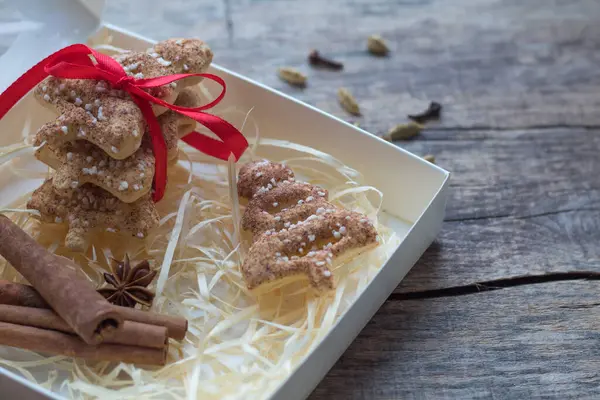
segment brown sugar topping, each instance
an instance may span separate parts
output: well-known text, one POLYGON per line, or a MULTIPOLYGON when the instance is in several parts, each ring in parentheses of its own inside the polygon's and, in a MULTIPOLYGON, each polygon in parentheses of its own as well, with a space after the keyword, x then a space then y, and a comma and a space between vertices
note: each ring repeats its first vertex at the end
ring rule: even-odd
POLYGON ((130 203, 124 203, 104 190, 89 183, 64 190, 56 190, 52 183, 52 179, 48 179, 37 189, 33 193, 27 205, 28 209, 35 209, 40 211, 42 221, 54 223, 68 223, 69 229, 64 244, 73 251, 82 251, 88 246, 90 234, 94 231, 105 230, 112 232, 123 231, 140 238, 145 237, 151 229, 157 226, 159 222, 159 215, 149 194, 144 195, 137 201, 130 203))
POLYGON ((377 232, 374 226, 364 215, 337 207, 327 201, 328 193, 325 189, 306 183, 295 182, 292 171, 284 165, 265 161, 247 163, 240 169, 238 190, 241 196, 250 199, 243 216, 242 222, 243 228, 253 232, 254 242, 242 266, 242 272, 249 290, 264 284, 294 275, 306 275, 312 287, 321 290, 334 288, 333 276, 329 268, 335 260, 358 254, 377 245, 377 232))

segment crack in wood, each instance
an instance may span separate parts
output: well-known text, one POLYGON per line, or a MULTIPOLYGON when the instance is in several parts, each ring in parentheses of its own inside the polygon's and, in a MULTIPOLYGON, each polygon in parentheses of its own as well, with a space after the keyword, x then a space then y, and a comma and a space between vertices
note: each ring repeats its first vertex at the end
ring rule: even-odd
POLYGON ((533 125, 517 126, 509 126, 505 127, 499 126, 475 125, 471 126, 453 126, 427 127, 427 131, 432 132, 459 131, 523 131, 536 130, 559 129, 586 129, 591 130, 596 129, 600 129, 600 125, 596 124, 531 124, 533 125))
POLYGON ((462 222, 482 220, 493 219, 497 219, 508 218, 522 220, 530 219, 540 217, 556 215, 565 213, 580 212, 593 212, 600 211, 600 208, 579 208, 575 209, 569 209, 550 211, 527 215, 519 216, 513 216, 509 214, 494 215, 484 216, 468 217, 460 218, 448 218, 443 221, 445 222, 462 222))
POLYGON ((593 303, 580 304, 568 305, 564 305, 558 306, 559 308, 576 310, 579 309, 586 309, 593 308, 595 307, 600 306, 600 303, 595 302, 593 303))
POLYGON ((421 291, 402 293, 394 293, 387 299, 400 301, 460 296, 498 290, 513 287, 527 285, 561 281, 584 280, 600 280, 600 272, 588 271, 575 271, 571 272, 562 272, 550 273, 542 275, 531 275, 512 277, 474 283, 465 285, 421 291))
POLYGON ((503 214, 499 215, 488 215, 482 216, 468 217, 452 218, 448 218, 444 219, 444 222, 465 222, 481 220, 496 219, 509 218, 513 217, 509 214, 503 214))

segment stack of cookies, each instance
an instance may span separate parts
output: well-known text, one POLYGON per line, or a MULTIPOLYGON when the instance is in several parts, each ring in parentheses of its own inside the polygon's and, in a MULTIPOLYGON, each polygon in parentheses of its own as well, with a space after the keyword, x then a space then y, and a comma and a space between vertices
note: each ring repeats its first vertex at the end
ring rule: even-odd
MULTIPOLYGON (((155 163, 147 127, 141 112, 128 93, 114 89, 105 81, 74 79, 62 79, 49 77, 36 87, 34 93, 39 102, 56 113, 57 119, 42 126, 35 135, 36 157, 52 169, 51 176, 32 195, 27 207, 39 211, 43 222, 69 224, 65 244, 72 251, 85 251, 93 233, 102 230, 110 232, 125 232, 142 239, 160 220, 151 197, 155 163)), ((196 39, 170 39, 156 44, 145 52, 127 52, 115 57, 129 75, 138 79, 183 73, 204 73, 212 62, 212 52, 204 42, 196 39)), ((196 125, 195 121, 161 106, 152 108, 158 117, 167 147, 169 160, 177 160, 178 139, 193 131, 196 125)), ((200 107, 200 99, 193 88, 202 78, 191 77, 151 90, 151 94, 167 102, 186 107, 200 107)))

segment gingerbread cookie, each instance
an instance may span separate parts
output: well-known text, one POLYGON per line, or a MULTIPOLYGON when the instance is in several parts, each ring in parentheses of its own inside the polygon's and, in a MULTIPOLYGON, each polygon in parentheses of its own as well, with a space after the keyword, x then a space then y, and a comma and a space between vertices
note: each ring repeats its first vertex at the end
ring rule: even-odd
POLYGON ((285 228, 298 221, 302 221, 314 214, 318 209, 333 207, 327 201, 328 192, 313 185, 284 180, 268 191, 251 199, 242 218, 242 228, 250 231, 256 236, 268 230, 279 230, 285 228))
POLYGON ((81 141, 75 141, 56 148, 46 145, 39 148, 35 154, 38 159, 55 170, 54 176, 52 181, 55 188, 59 190, 74 189, 89 182, 109 192, 123 202, 130 203, 136 201, 151 190, 155 166, 155 160, 149 145, 142 146, 132 155, 124 160, 114 160, 89 142, 81 141))
MULTIPOLYGON (((52 109, 62 116, 58 120, 44 125, 36 134, 35 144, 39 145, 44 142, 57 146, 66 142, 77 140, 87 140, 101 148, 114 159, 123 159, 129 157, 139 148, 145 124, 141 111, 125 91, 112 89, 105 81, 70 79, 64 79, 49 77, 35 87, 34 94, 40 103, 52 109)), ((161 42, 147 52, 128 52, 115 58, 121 63, 128 74, 139 79, 182 73, 204 73, 208 68, 212 60, 212 52, 202 41, 195 39, 178 39, 161 42)), ((172 104, 185 87, 199 82, 201 78, 194 77, 149 90, 155 96, 172 104)), ((153 106, 156 116, 166 111, 163 107, 153 106)))
POLYGON ((59 87, 64 88, 55 99, 56 111, 62 113, 58 119, 44 124, 35 135, 34 144, 38 146, 45 142, 50 146, 57 147, 76 140, 84 140, 94 144, 115 159, 124 159, 130 156, 140 147, 146 126, 141 111, 129 97, 125 98, 107 95, 99 95, 94 92, 94 81, 78 80, 61 80, 54 78, 50 78, 40 86, 36 87, 35 94, 44 93, 44 89, 54 92, 59 87), (71 99, 77 103, 69 103, 67 99, 71 99), (74 97, 69 94, 73 93, 74 97))
MULTIPOLYGON (((184 73, 204 73, 210 66, 213 56, 211 49, 202 41, 198 39, 187 39, 179 38, 162 41, 142 52, 129 52, 117 55, 114 59, 123 66, 128 75, 133 76, 137 79, 148 78, 184 73)), ((189 86, 198 84, 203 79, 200 77, 190 77, 159 88, 157 93, 150 92, 155 96, 159 97, 169 103, 173 103, 183 89, 189 86)), ((156 116, 167 110, 160 106, 153 105, 156 116)))
POLYGON ((41 214, 42 221, 53 223, 67 223, 70 227, 65 239, 65 246, 74 251, 84 251, 89 243, 91 232, 102 229, 110 232, 125 231, 138 238, 144 238, 150 230, 158 225, 159 217, 149 193, 133 203, 123 203, 109 193, 88 183, 75 189, 60 191, 55 189, 50 178, 37 189, 33 193, 27 205, 28 208, 38 210, 41 214))
POLYGON ((334 285, 333 276, 329 267, 355 257, 377 245, 377 233, 370 221, 361 214, 335 208, 329 208, 311 215, 307 218, 292 224, 287 228, 265 231, 253 244, 242 267, 246 283, 249 289, 253 289, 265 283, 295 275, 303 274, 307 276, 311 285, 318 290, 332 289, 334 285))
POLYGON ((373 225, 364 215, 337 207, 327 201, 328 194, 326 190, 311 184, 295 182, 293 172, 286 166, 265 161, 248 163, 240 169, 238 188, 241 197, 250 199, 242 220, 243 229, 251 230, 254 236, 254 242, 241 268, 248 288, 253 289, 270 282, 297 275, 307 275, 311 286, 319 290, 330 289, 334 287, 333 277, 329 266, 342 263, 378 245, 377 232, 373 225))
POLYGON ((277 182, 294 181, 294 174, 292 170, 281 164, 275 164, 268 161, 257 161, 248 163, 242 166, 239 172, 238 185, 238 192, 241 197, 249 199, 253 197, 259 191, 263 192, 273 188, 273 181, 277 182))
MULTIPOLYGON (((38 159, 56 171, 53 180, 53 185, 58 189, 74 188, 89 182, 106 190, 123 202, 132 203, 150 191, 154 174, 155 162, 148 135, 146 135, 142 145, 134 154, 123 160, 115 160, 91 143, 83 140, 67 142, 60 146, 45 144, 38 149, 35 154, 38 159)), ((177 140, 194 130, 196 125, 195 121, 171 110, 158 117, 167 146, 169 160, 176 160, 178 151, 177 140)), ((200 105, 201 99, 191 88, 182 91, 175 103, 187 107, 196 107, 200 105)))

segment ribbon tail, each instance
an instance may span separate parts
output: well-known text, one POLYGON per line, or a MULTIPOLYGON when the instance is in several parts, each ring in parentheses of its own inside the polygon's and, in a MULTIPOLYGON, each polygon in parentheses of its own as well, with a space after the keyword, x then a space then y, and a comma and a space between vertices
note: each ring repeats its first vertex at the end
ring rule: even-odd
POLYGON ((148 125, 148 130, 151 137, 153 151, 155 159, 154 190, 152 197, 155 203, 156 202, 160 201, 165 194, 167 177, 167 152, 166 143, 163 136, 159 122, 153 112, 151 105, 146 101, 135 96, 132 96, 134 100, 142 112, 148 125))
POLYGON ((197 132, 193 132, 182 138, 183 141, 200 151, 222 160, 227 161, 230 154, 234 155, 237 162, 248 147, 248 142, 242 133, 236 128, 228 122, 214 115, 201 112, 177 110, 178 112, 191 118, 203 125, 219 137, 221 141, 206 136, 197 132))
MULTIPOLYGON (((222 142, 204 135, 196 131, 193 131, 180 139, 197 150, 210 156, 222 160, 228 160, 228 158, 233 152, 222 142)), ((238 157, 234 155, 237 162, 238 157)))

